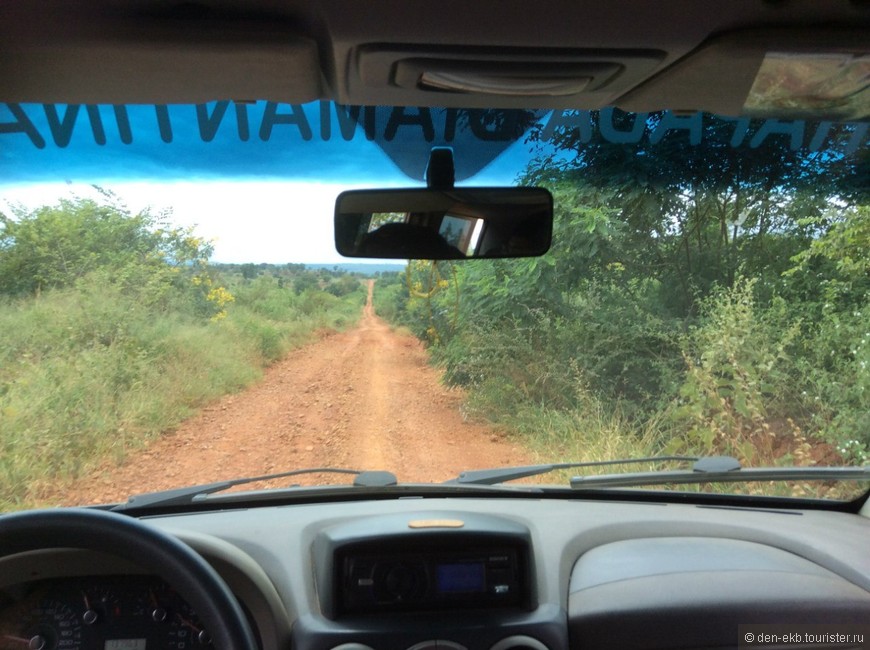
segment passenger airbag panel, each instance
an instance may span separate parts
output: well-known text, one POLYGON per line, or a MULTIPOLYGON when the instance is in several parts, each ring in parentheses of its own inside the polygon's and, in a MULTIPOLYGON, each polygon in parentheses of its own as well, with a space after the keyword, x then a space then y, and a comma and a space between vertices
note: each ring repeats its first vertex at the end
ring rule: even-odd
POLYGON ((769 546, 737 540, 708 538, 656 538, 627 540, 598 547, 581 556, 571 575, 569 602, 570 643, 573 648, 619 647, 638 648, 737 647, 737 625, 741 623, 863 623, 870 619, 870 594, 834 573, 796 555, 769 546))

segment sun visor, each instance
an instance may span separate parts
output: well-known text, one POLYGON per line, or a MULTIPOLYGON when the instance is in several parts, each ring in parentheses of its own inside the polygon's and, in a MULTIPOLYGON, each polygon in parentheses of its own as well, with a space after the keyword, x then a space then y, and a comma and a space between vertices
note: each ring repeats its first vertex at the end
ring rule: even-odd
POLYGON ((651 75, 664 58, 664 53, 656 50, 585 50, 581 49, 444 47, 422 45, 371 44, 357 47, 351 55, 347 89, 341 101, 352 104, 428 105, 469 108, 599 108, 651 75))
POLYGON ((304 36, 284 36, 280 39, 260 38, 223 40, 216 37, 201 41, 188 37, 129 40, 107 38, 77 39, 73 42, 31 41, 0 44, 0 100, 8 102, 82 103, 93 104, 173 104, 202 103, 214 100, 253 100, 267 97, 275 101, 307 102, 321 95, 320 66, 316 41, 304 36))
POLYGON ((866 31, 834 28, 792 29, 783 28, 742 31, 717 36, 678 62, 619 98, 616 103, 623 111, 644 112, 666 109, 691 112, 700 110, 719 114, 800 119, 809 116, 818 119, 865 121, 870 119, 870 62, 866 31))

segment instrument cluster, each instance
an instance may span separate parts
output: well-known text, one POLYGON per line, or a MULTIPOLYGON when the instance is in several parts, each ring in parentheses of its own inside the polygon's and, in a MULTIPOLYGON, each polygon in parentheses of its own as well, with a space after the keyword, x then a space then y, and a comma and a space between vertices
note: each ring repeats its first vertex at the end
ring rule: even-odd
POLYGON ((212 644, 208 631, 202 626, 196 614, 183 598, 161 579, 153 576, 135 575, 131 576, 103 576, 47 579, 4 588, 0 592, 0 650, 207 650, 212 644))

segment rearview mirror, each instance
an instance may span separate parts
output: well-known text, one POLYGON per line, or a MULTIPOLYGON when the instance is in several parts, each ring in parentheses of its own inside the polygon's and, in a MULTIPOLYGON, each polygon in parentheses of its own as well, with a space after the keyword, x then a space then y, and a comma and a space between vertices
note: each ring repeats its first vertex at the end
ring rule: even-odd
POLYGON ((449 259, 527 257, 544 255, 551 246, 553 207, 551 194, 544 188, 452 188, 443 190, 427 189, 372 190, 347 191, 337 197, 335 211, 335 240, 337 250, 342 256, 397 259, 449 259))

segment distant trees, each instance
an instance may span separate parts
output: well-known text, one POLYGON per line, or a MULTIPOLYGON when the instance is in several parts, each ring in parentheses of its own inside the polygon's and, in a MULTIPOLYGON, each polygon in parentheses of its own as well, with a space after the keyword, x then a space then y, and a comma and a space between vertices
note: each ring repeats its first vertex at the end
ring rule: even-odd
POLYGON ((258 268, 255 264, 251 263, 246 263, 241 265, 240 270, 241 274, 244 279, 249 280, 256 278, 259 274, 258 268))

